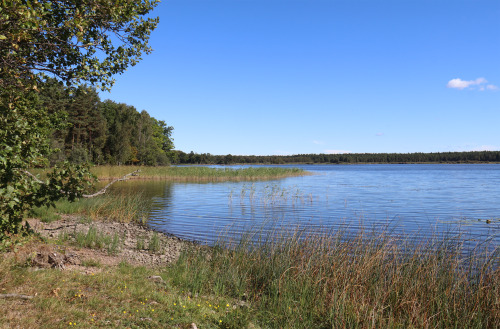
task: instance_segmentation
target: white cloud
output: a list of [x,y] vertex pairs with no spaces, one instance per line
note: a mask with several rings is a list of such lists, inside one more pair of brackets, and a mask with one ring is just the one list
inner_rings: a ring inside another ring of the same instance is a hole
[[321,145],[326,144],[322,141],[320,141],[314,140],[313,143],[319,145]]
[[385,134],[381,132],[378,133],[376,133],[376,136],[382,136]]
[[500,88],[496,86],[491,84],[488,84],[486,87],[487,90],[497,90]]
[[488,82],[486,79],[482,78],[478,78],[474,80],[470,80],[466,81],[467,80],[461,80],[460,78],[456,78],[451,80],[447,83],[447,87],[450,88],[458,89],[463,90],[463,89],[471,87],[471,86],[480,85],[484,84]]
[[345,150],[325,150],[324,153],[327,154],[342,154],[351,153],[351,151]]

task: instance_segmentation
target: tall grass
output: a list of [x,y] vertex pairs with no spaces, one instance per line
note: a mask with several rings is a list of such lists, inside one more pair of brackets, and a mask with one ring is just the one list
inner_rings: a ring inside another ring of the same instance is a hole
[[120,222],[129,222],[136,221],[143,222],[145,217],[150,209],[152,200],[143,196],[141,193],[121,193],[117,194],[107,194],[94,198],[83,198],[74,202],[63,200],[56,202],[55,209],[45,207],[35,208],[30,215],[40,218],[44,221],[48,222],[59,219],[58,214],[77,214],[82,215],[92,220],[100,219],[101,220],[110,220]]
[[228,180],[243,181],[262,180],[304,175],[306,172],[300,169],[294,168],[268,167],[253,167],[241,169],[223,168],[213,168],[196,166],[188,167],[174,167],[170,166],[160,167],[145,167],[123,166],[96,166],[91,169],[92,173],[102,180],[118,178],[136,170],[140,168],[140,173],[136,176],[130,177],[133,179],[157,179],[177,181],[224,181]]
[[384,233],[376,236],[363,233],[350,237],[344,232],[311,235],[297,229],[293,234],[272,235],[250,234],[236,244],[229,242],[222,242],[203,253],[196,251],[185,251],[174,267],[169,268],[174,284],[198,294],[214,293],[248,301],[251,305],[252,317],[263,327],[278,328],[498,328],[500,324],[500,271],[498,267],[498,248],[491,254],[485,246],[466,257],[460,243],[445,239],[436,239],[417,245],[408,238],[396,241]]

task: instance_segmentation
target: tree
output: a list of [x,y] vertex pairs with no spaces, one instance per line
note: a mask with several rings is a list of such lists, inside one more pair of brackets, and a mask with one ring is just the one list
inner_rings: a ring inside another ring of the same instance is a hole
[[[100,99],[95,89],[89,88],[85,86],[81,86],[75,92],[66,110],[68,115],[67,120],[69,124],[69,128],[66,137],[66,146],[71,162],[78,163],[86,162],[90,160],[95,163],[99,163],[103,160],[101,151],[106,141],[106,119],[101,115],[100,104]],[[78,156],[79,152],[82,155]]]
[[148,44],[149,36],[158,23],[158,18],[144,18],[157,4],[159,0],[32,0],[3,0],[0,4],[0,239],[19,230],[22,217],[31,207],[51,203],[62,197],[68,197],[71,201],[82,194],[86,183],[92,178],[83,167],[65,165],[51,173],[43,183],[34,177],[26,170],[30,167],[46,163],[46,158],[51,152],[48,136],[60,121],[57,114],[51,111],[40,98],[38,86],[50,77],[63,82],[71,88],[86,83],[108,90],[114,84],[113,75],[122,73],[127,67],[135,65],[144,53],[152,51]]

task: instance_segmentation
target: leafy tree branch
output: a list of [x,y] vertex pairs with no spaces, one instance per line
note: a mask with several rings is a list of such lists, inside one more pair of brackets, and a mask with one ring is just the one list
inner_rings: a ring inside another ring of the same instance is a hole
[[105,90],[111,88],[114,82],[113,76],[121,73],[138,62],[143,54],[148,54],[151,50],[148,41],[151,33],[159,22],[158,18],[146,17],[157,4],[159,0],[32,0],[1,0],[0,5],[0,240],[19,231],[23,215],[34,206],[49,205],[63,197],[73,200],[83,195],[83,191],[93,181],[93,177],[85,166],[65,164],[53,170],[42,184],[26,173],[30,167],[46,165],[49,154],[54,153],[48,136],[63,125],[60,109],[48,106],[40,95],[40,87],[51,77],[75,89],[86,82]]

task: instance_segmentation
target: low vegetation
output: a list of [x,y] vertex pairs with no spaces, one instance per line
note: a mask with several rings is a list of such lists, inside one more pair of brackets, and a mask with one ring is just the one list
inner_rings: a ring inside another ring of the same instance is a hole
[[[253,167],[236,169],[230,168],[213,168],[201,166],[187,166],[183,167],[169,166],[96,166],[91,168],[91,171],[99,180],[104,181],[120,178],[133,172],[138,171],[138,173],[128,177],[128,179],[161,180],[192,182],[230,181],[246,181],[267,180],[306,175],[306,171],[296,168],[268,167]],[[31,172],[43,178],[45,177],[46,169],[32,169]]]
[[93,174],[102,180],[117,178],[134,171],[140,169],[139,174],[131,179],[151,179],[181,181],[222,181],[233,180],[237,181],[274,179],[294,176],[298,176],[306,174],[304,170],[293,168],[267,167],[254,167],[237,169],[227,168],[213,168],[198,166],[177,167],[173,166],[153,167],[116,166],[97,166],[91,169]]
[[[117,267],[104,267],[98,262],[88,260],[83,264],[90,268],[85,272],[51,269],[34,271],[28,266],[29,262],[21,263],[2,257],[0,261],[0,306],[3,310],[0,319],[0,328],[73,328],[99,328],[103,327],[122,328],[190,328],[192,323],[196,323],[201,328],[226,328],[232,325],[231,318],[237,318],[241,311],[239,307],[233,308],[236,304],[234,300],[211,296],[195,296],[172,285],[165,270],[156,268],[137,267],[122,263]],[[24,296],[33,297],[27,301],[18,297]],[[13,298],[1,298],[3,295],[14,295]]]
[[486,246],[464,258],[464,251],[456,242],[441,239],[417,246],[408,241],[395,240],[386,235],[368,236],[362,234],[349,238],[341,233],[303,236],[298,231],[286,236],[249,236],[240,243],[222,243],[204,254],[193,252],[183,254],[175,266],[169,268],[169,274],[176,285],[195,294],[209,294],[247,300],[252,306],[246,319],[254,321],[267,328],[487,328],[498,328],[500,324],[500,271],[498,267],[498,249],[491,253]]
[[144,327],[193,328],[192,323],[200,328],[498,328],[500,324],[500,277],[498,247],[483,245],[467,253],[456,240],[438,238],[418,246],[408,240],[363,233],[353,237],[341,232],[310,235],[303,231],[296,230],[290,233],[248,234],[240,241],[222,241],[213,248],[197,248],[185,250],[176,262],[167,267],[135,267],[122,262],[118,267],[108,267],[90,259],[82,263],[89,268],[86,272],[49,269],[31,271],[29,258],[19,257],[31,242],[16,247],[16,257],[1,257],[0,262],[0,294],[18,294],[34,296],[30,301],[0,299],[0,307],[8,311],[0,319],[0,327],[33,326],[44,328],[76,326],[88,328],[99,327]]
[[55,202],[55,207],[46,207],[44,206],[32,209],[30,216],[42,219],[42,221],[49,222],[60,219],[60,214],[78,214],[90,220],[110,220],[120,222],[146,222],[147,213],[151,206],[151,199],[145,197],[140,193],[118,193],[116,194],[107,194],[94,198],[87,199],[83,198],[73,202],[66,200],[62,200]]
[[115,254],[118,250],[120,242],[120,238],[116,233],[112,236],[104,233],[98,232],[95,227],[91,226],[86,234],[79,232],[78,231],[75,235],[76,244],[80,247],[90,248],[95,249],[101,249],[105,248],[109,254]]

